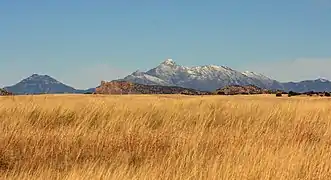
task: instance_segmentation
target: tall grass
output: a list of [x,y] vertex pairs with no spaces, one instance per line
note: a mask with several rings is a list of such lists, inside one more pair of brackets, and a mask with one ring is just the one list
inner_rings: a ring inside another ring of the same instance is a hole
[[148,179],[227,179],[331,179],[331,100],[326,98],[309,98],[305,97],[279,98],[268,96],[243,96],[229,97],[217,96],[201,97],[179,96],[137,96],[50,95],[46,96],[0,97],[0,179]]

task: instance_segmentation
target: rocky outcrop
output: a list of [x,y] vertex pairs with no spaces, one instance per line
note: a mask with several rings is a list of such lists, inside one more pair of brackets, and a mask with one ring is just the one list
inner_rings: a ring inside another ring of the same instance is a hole
[[12,93],[0,88],[0,96],[4,96],[13,95],[13,93]]
[[195,89],[191,89],[180,87],[172,86],[150,85],[146,85],[135,83],[124,81],[114,81],[108,82],[102,81],[101,84],[95,91],[96,94],[177,94],[198,95],[209,95],[213,94],[211,92],[194,90]]
[[219,89],[216,90],[216,94],[223,95],[230,95],[247,94],[269,94],[273,93],[272,91],[265,89],[263,89],[253,85],[242,86],[240,85],[230,85],[232,86],[227,86],[223,88]]

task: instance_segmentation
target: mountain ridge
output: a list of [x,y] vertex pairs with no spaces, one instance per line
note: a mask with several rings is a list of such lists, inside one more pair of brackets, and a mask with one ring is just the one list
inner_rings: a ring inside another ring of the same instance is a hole
[[[268,83],[265,82],[266,78],[262,79],[255,76],[248,76],[246,72],[246,74],[235,70],[227,66],[207,65],[188,67],[179,65],[171,59],[167,59],[154,68],[151,69],[145,72],[139,72],[139,76],[133,73],[123,78],[123,80],[139,83],[153,84],[158,85],[175,85],[177,86],[209,91],[228,85],[249,85],[251,84],[256,85],[262,88],[268,88],[277,89],[282,88],[282,85],[278,82],[274,80],[268,79]],[[147,77],[149,82],[146,82]],[[145,79],[142,79],[143,75]],[[153,80],[157,78],[157,81]],[[153,77],[153,79],[148,77]]]
[[[246,71],[242,72],[235,70],[227,66],[207,65],[188,67],[179,65],[172,59],[167,59],[155,67],[144,72],[138,70],[121,79],[116,79],[122,81],[126,81],[146,85],[176,86],[204,91],[213,91],[220,88],[232,85],[253,85],[263,89],[289,91],[301,92],[316,91],[331,91],[331,81],[323,78],[319,78],[314,80],[307,80],[296,82],[280,82],[257,72]],[[15,94],[31,94],[54,93],[89,93],[94,92],[97,87],[90,88],[84,90],[75,88],[60,82],[48,75],[31,74],[33,75],[23,79],[16,84],[2,88]]]
[[[166,59],[157,66],[145,72],[139,71],[139,76],[133,73],[121,79],[131,82],[153,85],[163,85],[178,86],[187,88],[191,88],[199,90],[211,91],[220,88],[231,85],[254,85],[264,89],[288,91],[295,91],[302,92],[314,90],[317,91],[331,91],[331,83],[328,79],[305,80],[297,82],[280,82],[270,78],[260,73],[248,71],[241,72],[233,69],[227,66],[207,65],[188,67],[179,65],[172,59]],[[319,82],[325,83],[323,85]]]

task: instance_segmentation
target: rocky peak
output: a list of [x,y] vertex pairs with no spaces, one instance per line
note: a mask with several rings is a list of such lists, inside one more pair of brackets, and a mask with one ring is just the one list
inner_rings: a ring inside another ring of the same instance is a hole
[[169,58],[170,59],[166,59],[166,60],[161,63],[163,64],[175,64],[174,60]]
[[167,59],[160,64],[160,65],[172,67],[177,66],[176,62],[172,59]]

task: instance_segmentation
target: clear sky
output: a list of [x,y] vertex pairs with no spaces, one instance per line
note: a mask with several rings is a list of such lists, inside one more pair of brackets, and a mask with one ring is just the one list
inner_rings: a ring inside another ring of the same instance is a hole
[[36,0],[0,0],[0,86],[10,85],[16,83],[21,79],[34,73],[47,74],[65,83],[78,88],[94,87],[102,80],[110,80],[124,76],[138,69],[145,70],[154,67],[167,58],[172,58],[179,64],[189,66],[210,64],[221,65],[226,65],[241,71],[248,70],[256,71],[281,81],[308,79],[323,77],[331,79],[331,0],[221,0],[181,0],[124,0],[120,1],[106,0],[58,0],[54,1]]

